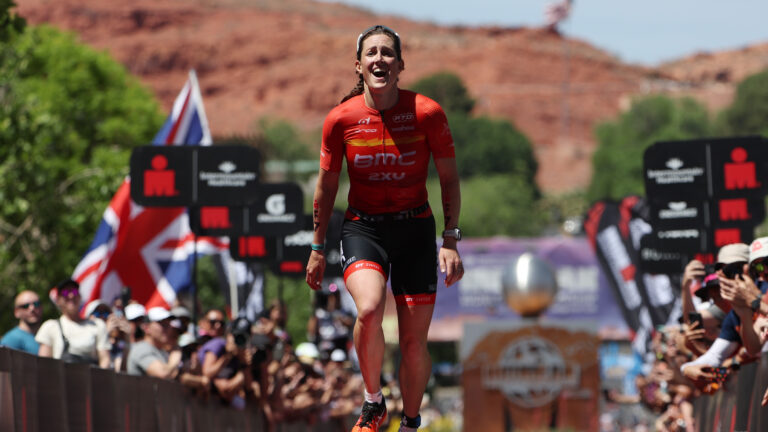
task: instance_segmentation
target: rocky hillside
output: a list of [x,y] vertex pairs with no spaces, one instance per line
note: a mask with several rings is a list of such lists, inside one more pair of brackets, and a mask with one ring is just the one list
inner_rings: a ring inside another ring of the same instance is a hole
[[715,108],[730,102],[734,81],[764,66],[768,44],[731,53],[703,54],[652,69],[626,64],[590,44],[534,28],[448,27],[381,15],[342,5],[304,0],[134,0],[22,0],[17,10],[32,24],[46,23],[76,32],[84,42],[109,52],[155,91],[167,110],[192,67],[197,71],[213,135],[249,134],[262,116],[288,119],[304,130],[319,128],[325,115],[356,82],[353,67],[356,35],[363,29],[380,22],[396,29],[403,38],[406,69],[402,76],[402,87],[436,71],[451,70],[462,78],[477,101],[476,112],[510,119],[532,139],[540,165],[538,180],[544,192],[557,193],[586,187],[591,174],[590,157],[596,145],[592,133],[595,125],[616,115],[634,95],[657,91],[697,95]]

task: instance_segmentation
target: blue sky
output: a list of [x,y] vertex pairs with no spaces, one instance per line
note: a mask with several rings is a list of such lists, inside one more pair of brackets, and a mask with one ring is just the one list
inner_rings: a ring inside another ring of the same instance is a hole
[[[571,16],[561,29],[570,36],[585,40],[619,57],[626,62],[654,65],[698,52],[738,48],[760,42],[768,42],[768,0],[648,0],[631,2],[619,0],[575,0]],[[405,16],[411,19],[442,24],[522,26],[534,26],[543,24],[545,6],[554,0],[389,0],[381,2],[358,0],[334,0],[334,1],[363,7],[377,13]]]

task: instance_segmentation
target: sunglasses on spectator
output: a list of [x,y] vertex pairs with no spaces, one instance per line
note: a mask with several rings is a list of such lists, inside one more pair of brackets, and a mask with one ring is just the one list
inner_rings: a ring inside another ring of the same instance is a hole
[[768,268],[768,262],[767,260],[763,258],[764,259],[759,259],[754,261],[750,264],[751,268],[755,270],[757,273],[761,273],[765,272]]
[[97,317],[100,318],[105,319],[109,317],[110,313],[109,311],[101,311],[97,310],[92,313],[92,315]]
[[213,326],[217,325],[222,326],[224,325],[224,321],[223,320],[213,319],[208,319],[209,323]]
[[31,306],[36,309],[41,307],[41,305],[40,301],[32,301],[34,302],[30,302],[22,304],[16,306],[16,309],[27,309]]
[[743,269],[745,262],[739,261],[741,262],[736,262],[727,264],[722,266],[719,270],[722,270],[724,276],[729,279],[733,279],[737,275],[743,274]]
[[60,295],[61,297],[66,298],[73,298],[79,296],[79,290],[75,288],[65,288],[61,290]]
[[380,25],[377,25],[370,27],[364,31],[360,34],[357,40],[357,52],[359,53],[361,50],[361,44],[363,40],[367,35],[376,30],[383,30],[388,32],[394,35],[396,40],[395,41],[397,45],[400,45],[400,39],[399,34],[390,28],[386,26]]

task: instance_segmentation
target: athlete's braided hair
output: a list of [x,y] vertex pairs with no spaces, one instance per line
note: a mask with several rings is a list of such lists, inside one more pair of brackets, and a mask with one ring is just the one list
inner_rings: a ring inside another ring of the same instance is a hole
[[364,81],[363,76],[362,74],[358,74],[359,79],[355,87],[342,99],[340,103],[342,103],[355,96],[360,95],[364,93]]
[[[402,60],[401,45],[400,37],[394,30],[382,25],[377,25],[372,27],[371,27],[360,34],[358,38],[356,55],[358,62],[361,58],[362,46],[365,39],[372,35],[379,34],[384,34],[391,38],[394,42],[396,55],[398,60]],[[358,74],[358,81],[355,87],[342,99],[340,103],[344,102],[351,98],[364,93],[364,80],[362,74]]]

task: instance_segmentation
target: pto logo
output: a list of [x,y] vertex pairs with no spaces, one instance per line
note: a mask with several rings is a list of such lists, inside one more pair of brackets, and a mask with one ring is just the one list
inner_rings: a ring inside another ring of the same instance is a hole
[[415,117],[414,113],[408,112],[409,113],[405,113],[394,115],[391,119],[396,123],[401,123],[413,121]]
[[370,124],[370,117],[363,119],[361,119],[356,123],[360,125],[366,124],[364,125]]

